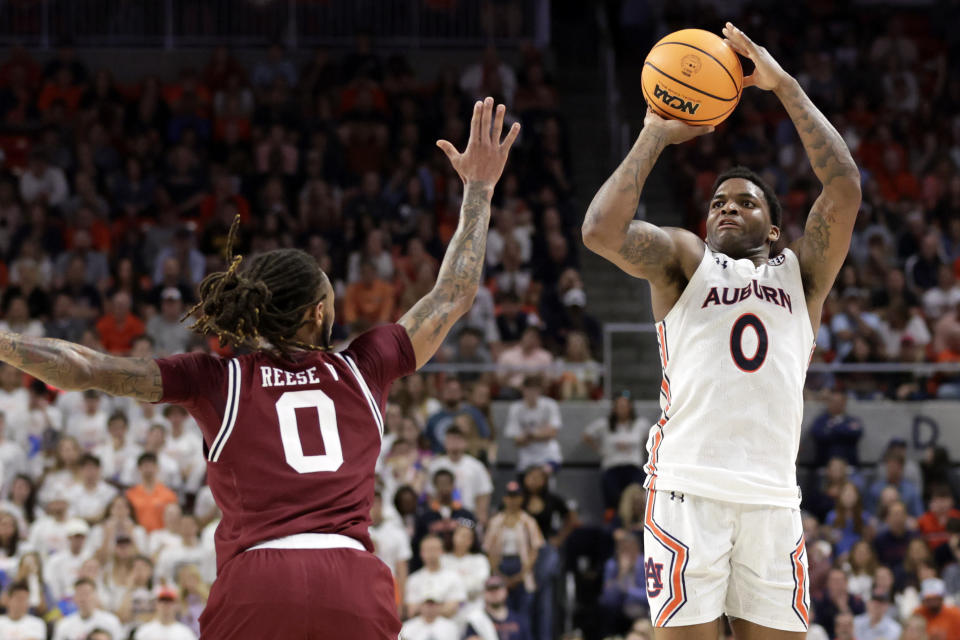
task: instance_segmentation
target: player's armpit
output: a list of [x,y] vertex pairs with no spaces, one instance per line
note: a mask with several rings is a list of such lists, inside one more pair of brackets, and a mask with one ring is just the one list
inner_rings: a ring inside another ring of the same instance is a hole
[[[826,298],[846,258],[861,199],[859,185],[843,177],[839,177],[834,180],[829,193],[825,190],[814,203],[806,221],[804,234],[790,246],[799,259],[805,292],[809,300],[822,300]],[[849,186],[843,184],[844,180],[850,182]]]
[[159,367],[152,359],[119,357],[101,353],[78,344],[56,339],[34,338],[4,331],[0,336],[0,360],[9,364],[51,385],[64,390],[98,389],[117,396],[128,396],[144,401],[156,401],[162,397],[162,380]]

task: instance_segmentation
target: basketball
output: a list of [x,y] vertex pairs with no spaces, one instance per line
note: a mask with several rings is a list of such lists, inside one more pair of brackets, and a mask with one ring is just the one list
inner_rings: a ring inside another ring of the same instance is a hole
[[740,98],[743,86],[743,74],[738,55],[717,35],[701,29],[683,29],[665,36],[651,49],[644,63],[641,78],[642,89],[647,104],[658,114],[666,118],[677,119],[692,125],[715,125],[721,123],[732,113]]

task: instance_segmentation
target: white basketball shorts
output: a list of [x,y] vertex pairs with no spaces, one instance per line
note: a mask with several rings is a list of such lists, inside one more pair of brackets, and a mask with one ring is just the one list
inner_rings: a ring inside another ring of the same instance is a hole
[[775,629],[803,632],[807,630],[809,601],[807,560],[800,513],[797,509],[759,505],[745,505],[708,499],[678,492],[652,490],[648,491],[645,519],[644,547],[646,584],[654,627],[676,627],[710,622],[723,614]]

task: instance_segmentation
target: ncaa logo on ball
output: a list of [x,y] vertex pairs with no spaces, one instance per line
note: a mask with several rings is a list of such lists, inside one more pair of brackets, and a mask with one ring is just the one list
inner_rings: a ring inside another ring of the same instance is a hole
[[658,100],[668,107],[674,110],[694,115],[699,108],[701,103],[687,100],[680,96],[672,94],[666,89],[661,87],[658,82],[654,88],[654,99]]
[[681,60],[681,71],[684,76],[691,77],[701,69],[702,64],[700,58],[694,54],[687,54]]

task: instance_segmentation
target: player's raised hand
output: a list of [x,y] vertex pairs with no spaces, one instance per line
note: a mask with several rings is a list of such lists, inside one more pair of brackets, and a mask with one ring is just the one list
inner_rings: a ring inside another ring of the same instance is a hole
[[504,104],[498,105],[494,114],[494,101],[490,96],[483,101],[477,101],[474,106],[470,129],[469,141],[463,153],[458,152],[451,142],[439,139],[436,144],[446,155],[464,183],[477,182],[491,185],[495,184],[501,175],[507,159],[509,151],[520,131],[519,123],[513,124],[502,142],[501,137],[505,111]]
[[644,121],[644,130],[655,130],[663,134],[668,144],[676,144],[684,142],[699,136],[713,132],[715,128],[711,125],[691,125],[678,120],[663,118],[648,107]]
[[774,58],[765,48],[754,43],[746,34],[728,21],[722,31],[725,37],[724,42],[741,55],[751,60],[755,66],[755,70],[751,75],[744,77],[743,87],[755,86],[764,90],[775,90],[788,75]]

